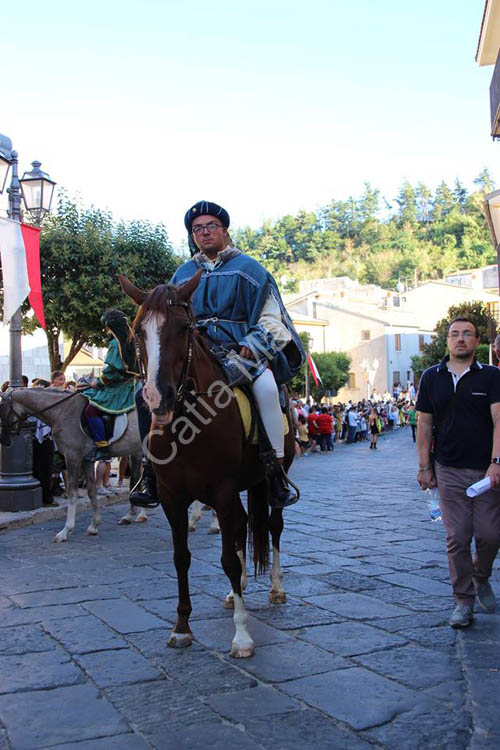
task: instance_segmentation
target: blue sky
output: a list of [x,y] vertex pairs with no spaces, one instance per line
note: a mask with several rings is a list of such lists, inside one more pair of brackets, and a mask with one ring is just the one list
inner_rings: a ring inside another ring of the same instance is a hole
[[15,17],[4,19],[2,97],[0,131],[12,138],[24,170],[35,157],[59,184],[99,207],[111,209],[116,218],[162,220],[176,243],[183,238],[183,214],[198,199],[214,200],[228,208],[235,226],[258,226],[263,219],[316,208],[333,199],[360,194],[368,180],[391,201],[404,179],[434,186],[443,178],[451,182],[458,175],[470,189],[474,178],[486,165],[496,179],[500,145],[490,142],[488,91],[492,67],[479,68],[474,60],[484,1],[420,0],[419,4],[388,0],[232,1],[88,0],[84,3],[53,1],[41,4],[26,0]]

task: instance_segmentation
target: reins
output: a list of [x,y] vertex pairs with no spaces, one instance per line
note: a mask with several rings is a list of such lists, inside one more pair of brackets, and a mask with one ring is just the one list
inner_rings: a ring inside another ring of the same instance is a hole
[[58,401],[49,405],[38,411],[22,417],[15,411],[12,401],[12,393],[10,393],[8,398],[4,397],[8,404],[10,409],[9,416],[12,412],[16,418],[14,424],[9,425],[9,430],[19,427],[20,428],[27,419],[31,417],[39,418],[40,415],[77,395],[82,395],[80,391],[76,390]]
[[[188,375],[191,367],[193,356],[194,333],[196,326],[190,302],[177,302],[168,298],[165,302],[170,307],[181,307],[186,310],[189,322],[186,354],[183,361],[183,367],[177,388],[176,404],[180,405],[185,397],[188,382],[193,379]],[[137,334],[134,334],[134,341],[141,382],[144,385],[146,378],[146,371],[141,353],[139,340]],[[190,394],[194,396],[212,395],[222,389],[217,389],[217,391],[189,391]]]

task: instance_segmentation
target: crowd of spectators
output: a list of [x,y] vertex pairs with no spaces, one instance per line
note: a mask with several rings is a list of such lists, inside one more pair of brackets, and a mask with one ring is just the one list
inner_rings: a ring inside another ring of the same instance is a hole
[[417,418],[414,404],[415,394],[414,388],[404,389],[397,383],[392,393],[387,392],[380,394],[373,392],[371,398],[356,402],[338,403],[334,405],[322,404],[309,404],[301,400],[292,401],[292,417],[295,425],[296,451],[297,457],[307,456],[311,453],[325,453],[333,451],[336,444],[343,442],[350,444],[370,441],[370,448],[376,449],[378,435],[410,425],[413,440],[415,441]]

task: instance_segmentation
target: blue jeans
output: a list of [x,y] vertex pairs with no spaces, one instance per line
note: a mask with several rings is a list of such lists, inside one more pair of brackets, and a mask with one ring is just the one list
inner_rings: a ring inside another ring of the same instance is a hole
[[357,429],[357,426],[349,426],[348,428],[347,443],[353,443],[354,441]]

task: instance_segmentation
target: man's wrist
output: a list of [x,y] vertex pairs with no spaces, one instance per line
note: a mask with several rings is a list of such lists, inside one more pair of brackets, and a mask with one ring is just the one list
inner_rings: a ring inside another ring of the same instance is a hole
[[432,470],[432,467],[430,466],[419,466],[419,471],[428,471]]

